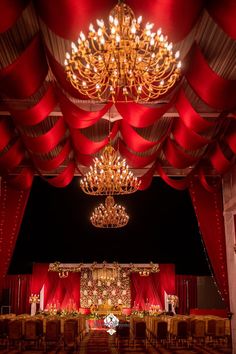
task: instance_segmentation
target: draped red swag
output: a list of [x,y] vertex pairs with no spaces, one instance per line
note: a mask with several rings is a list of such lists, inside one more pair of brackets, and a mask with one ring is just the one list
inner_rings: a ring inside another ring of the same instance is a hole
[[[52,45],[53,41],[63,48],[68,39],[73,41],[81,29],[85,31],[91,21],[108,15],[110,9],[115,5],[116,1],[103,0],[96,4],[91,0],[58,0],[56,8],[47,1],[35,1],[33,5],[26,0],[15,0],[10,3],[2,0],[0,7],[0,34],[4,41],[6,35],[10,34],[14,37],[15,29],[22,23],[27,26],[27,15],[31,14],[33,6],[36,14],[50,31],[52,39],[48,40],[46,32],[36,28],[31,34],[25,31],[25,37],[21,47],[12,49],[16,55],[0,68],[0,96],[4,103],[4,109],[10,113],[10,119],[1,115],[0,124],[1,141],[0,146],[0,171],[7,175],[16,171],[24,176],[20,182],[26,189],[32,181],[32,173],[42,176],[46,173],[59,174],[58,178],[48,180],[52,185],[63,187],[70,183],[76,170],[81,165],[88,165],[92,156],[100,151],[107,142],[107,135],[98,139],[94,137],[94,133],[101,125],[103,116],[111,107],[110,103],[95,111],[83,109],[73,102],[73,98],[82,98],[66,79],[63,67],[63,60]],[[127,159],[132,168],[147,168],[150,176],[162,170],[167,162],[171,167],[180,170],[191,167],[183,181],[184,186],[189,186],[189,175],[199,175],[199,168],[203,177],[198,179],[202,182],[209,165],[221,175],[231,168],[236,150],[234,142],[236,138],[235,121],[228,115],[236,110],[236,80],[226,79],[211,68],[205,53],[204,43],[195,41],[185,55],[183,78],[166,102],[155,108],[135,103],[115,103],[122,120],[114,124],[112,139],[119,136],[120,140],[119,148],[121,155]],[[145,5],[140,1],[127,0],[127,4],[133,8],[134,12],[158,24],[173,43],[185,40],[205,10],[212,19],[225,31],[225,35],[236,39],[234,27],[231,20],[236,17],[236,7],[233,0],[227,0],[226,5],[222,7],[219,1],[207,1],[199,0],[192,2],[170,0],[166,1],[158,1],[146,0]],[[201,116],[195,109],[187,93],[187,87],[192,89],[195,95],[208,106],[219,111],[219,117],[213,120]],[[178,111],[179,117],[172,118],[167,122],[162,115],[171,109]],[[12,100],[30,100],[31,104],[20,106],[10,104]],[[49,116],[59,104],[62,115]],[[147,171],[141,177],[143,189],[150,184],[146,182]],[[159,175],[172,186],[173,181],[167,178],[164,171]],[[222,136],[220,128],[223,122],[227,132]],[[156,129],[156,137],[145,133]],[[161,127],[161,133],[158,137],[158,123]],[[48,74],[51,70],[53,77],[49,80]],[[203,162],[207,156],[209,160],[207,164]],[[189,13],[183,19],[182,13]],[[21,171],[22,162],[26,168]],[[17,177],[12,183],[19,183]],[[11,49],[9,40],[6,44]]]
[[[90,22],[94,22],[96,18],[105,18],[116,1],[104,0],[97,2],[90,0],[58,0],[56,9],[49,0],[37,0],[32,3],[26,0],[3,1],[0,4],[0,36],[5,46],[9,48],[9,54],[0,69],[0,98],[3,103],[6,114],[0,117],[0,174],[5,177],[1,184],[0,237],[0,278],[6,274],[12,254],[32,182],[35,173],[55,187],[64,187],[70,183],[75,173],[79,171],[81,166],[87,166],[91,163],[93,156],[101,151],[108,141],[107,133],[96,135],[104,123],[103,116],[112,107],[108,103],[95,111],[82,109],[79,104],[74,104],[74,98],[83,99],[66,79],[62,59],[55,48],[64,47],[67,39],[74,40],[82,29],[85,33]],[[212,68],[212,63],[206,53],[204,41],[194,40],[185,56],[183,78],[164,103],[155,108],[135,103],[116,103],[115,106],[122,119],[112,124],[111,131],[111,138],[116,139],[120,154],[124,157],[132,168],[146,168],[141,178],[141,189],[147,189],[156,173],[167,183],[174,188],[180,189],[189,188],[203,238],[212,266],[218,286],[227,305],[228,303],[228,291],[221,198],[221,192],[216,190],[206,177],[209,168],[219,175],[229,171],[235,161],[236,147],[236,124],[235,119],[236,97],[236,81],[225,78]],[[178,0],[157,1],[149,0],[143,1],[126,0],[137,15],[142,13],[143,17],[158,24],[174,43],[184,41],[205,11],[224,33],[226,41],[230,38],[236,40],[236,32],[234,21],[236,14],[235,0],[222,1],[218,0],[202,0],[192,1]],[[220,113],[213,119],[202,116],[195,108],[188,93],[189,89],[204,104]],[[32,31],[26,30],[22,41],[16,45],[13,39],[21,24],[27,27],[29,22],[27,16],[34,11],[40,20]],[[182,178],[177,180],[167,175],[165,168],[166,164],[180,172],[187,171]],[[172,109],[178,111],[178,116],[166,119],[163,115]],[[50,115],[59,106],[62,114]],[[40,27],[40,22],[47,28],[44,32]],[[50,31],[50,41],[46,35],[46,31]],[[55,176],[47,179],[45,173]],[[183,17],[183,12],[189,15]]]

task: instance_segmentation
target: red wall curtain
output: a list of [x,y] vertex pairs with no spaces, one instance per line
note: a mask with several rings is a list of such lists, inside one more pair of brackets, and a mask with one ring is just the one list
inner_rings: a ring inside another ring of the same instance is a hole
[[56,272],[48,272],[49,264],[45,263],[41,264],[36,262],[33,266],[33,271],[31,287],[31,292],[38,295],[44,284],[44,308],[46,308],[51,304],[56,304],[57,308],[72,310],[73,309],[79,309],[80,305],[80,273],[70,273],[67,278],[59,278],[58,273]]
[[33,265],[33,269],[32,274],[33,274],[32,278],[31,287],[31,293],[34,294],[39,295],[40,292],[43,286],[46,281],[48,274],[49,263],[34,263]]
[[66,308],[69,310],[74,309],[79,310],[80,304],[80,282],[81,274],[79,273],[70,273],[68,277],[64,279],[60,279],[60,283],[62,287],[63,287],[65,291],[64,298],[62,299],[61,306],[62,308]]
[[80,306],[80,273],[70,273],[67,278],[60,278],[56,272],[49,272],[45,284],[45,288],[44,307],[47,308],[52,304],[56,305],[57,309],[65,309],[69,310],[76,309],[78,310]]
[[188,275],[176,275],[176,294],[179,298],[179,306],[177,310],[178,314],[189,314],[189,310],[192,308],[196,308],[197,306],[197,278],[196,276]]
[[132,273],[130,278],[131,294],[131,307],[139,305],[140,308],[143,309],[147,306],[147,302],[150,305],[159,305],[163,310],[165,305],[164,296],[164,291],[168,294],[175,294],[175,266],[172,264],[160,264],[160,272],[152,274],[147,277],[143,277],[136,273]]
[[[44,308],[46,308],[49,304],[54,303],[56,302],[54,294],[56,293],[57,288],[59,280],[59,278],[58,273],[54,272],[48,272],[45,284],[44,285]],[[60,303],[60,299],[57,299],[59,303]],[[59,306],[58,302],[57,305],[58,306]]]
[[20,275],[20,290],[19,288],[20,300],[18,310],[18,312],[19,314],[24,313],[29,313],[30,309],[29,299],[30,293],[31,283],[32,277],[29,273],[29,275]]
[[29,313],[30,311],[30,306],[29,301],[31,282],[31,275],[8,275],[2,279],[0,283],[0,288],[3,289],[9,289],[10,304],[11,308],[11,312],[16,314]]
[[138,275],[140,274],[138,273],[132,273],[130,279],[131,277],[131,306],[135,308],[146,310],[149,305],[159,305],[162,309],[162,303],[158,293],[158,283],[154,279],[153,275],[148,276],[148,277]]
[[160,287],[161,297],[163,300],[163,306],[164,304],[164,295],[165,291],[167,294],[173,295],[176,293],[175,284],[175,265],[173,264],[160,264],[160,273],[159,271],[160,279]]
[[[226,252],[225,237],[223,211],[222,194],[221,188],[215,188],[213,192],[208,192],[195,178],[190,182],[190,186],[189,190],[198,221],[202,236],[212,267],[217,285],[221,295],[222,299],[225,303],[227,308],[229,309],[229,301],[228,282],[227,273]],[[219,186],[219,179],[214,177],[212,185]]]
[[16,190],[10,187],[6,180],[0,179],[1,184],[0,203],[0,278],[6,275],[11,258],[13,253],[19,230],[22,220],[24,213],[25,208],[29,197],[30,189],[26,190]]

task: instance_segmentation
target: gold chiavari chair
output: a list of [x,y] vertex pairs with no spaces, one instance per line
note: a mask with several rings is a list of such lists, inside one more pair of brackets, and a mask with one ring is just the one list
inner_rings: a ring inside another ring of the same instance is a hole
[[212,345],[216,334],[216,319],[210,318],[211,319],[207,319],[206,324],[206,337],[207,343],[211,345],[211,343]]
[[9,351],[10,347],[14,347],[18,346],[18,350],[21,351],[21,346],[23,338],[23,320],[21,319],[13,319],[15,320],[11,320],[8,322],[7,335],[7,347]]
[[189,346],[189,328],[188,321],[179,319],[181,320],[177,320],[175,324],[176,326],[175,333],[172,337],[172,343],[174,342],[176,345],[181,346]]
[[0,318],[0,345],[1,347],[5,347],[7,344],[7,323],[6,319],[2,318]]
[[194,343],[201,345],[205,345],[205,337],[206,339],[205,332],[206,332],[205,325],[205,321],[201,319],[193,319],[195,320],[191,321],[191,334],[193,342]]
[[121,346],[129,346],[130,340],[130,325],[129,321],[123,320],[122,319],[119,323],[118,327],[116,329],[116,344],[118,348]]
[[78,335],[78,323],[77,319],[66,319],[64,323],[63,343],[64,350],[65,349],[74,349],[74,351],[76,351],[78,342],[77,343]]
[[168,329],[168,324],[167,322],[163,320],[158,320],[156,324],[156,330],[154,334],[153,335],[154,344],[156,347],[159,343],[160,344],[168,346],[168,340],[169,336]]
[[34,349],[38,349],[41,341],[43,337],[43,325],[42,320],[37,319],[34,319],[30,320],[26,320],[24,324],[24,328],[23,345],[25,349],[27,345]]
[[141,341],[144,342],[145,348],[147,345],[146,327],[146,322],[143,320],[135,320],[132,322],[131,331],[131,336],[133,344],[136,345],[136,343]]
[[61,328],[60,320],[58,319],[54,319],[46,321],[46,329],[44,337],[44,348],[46,352],[47,350],[47,348],[51,345],[55,345],[57,348],[60,344],[61,338]]

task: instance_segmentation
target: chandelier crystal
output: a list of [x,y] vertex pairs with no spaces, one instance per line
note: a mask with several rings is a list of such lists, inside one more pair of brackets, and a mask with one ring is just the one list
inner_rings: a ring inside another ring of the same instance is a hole
[[163,35],[161,28],[154,32],[153,31],[154,24],[148,23],[142,28],[142,16],[136,18],[131,8],[125,4],[119,1],[110,14],[107,28],[103,19],[97,20],[98,30],[90,23],[87,39],[82,31],[76,43],[71,42],[71,53],[66,52],[65,67],[67,77],[75,89],[76,89],[83,95],[91,99],[107,102],[128,101],[145,102],[156,99],[167,92],[176,82],[179,78],[181,73],[181,61],[178,60],[179,56],[179,50],[174,54],[172,50],[172,43],[168,43],[167,37]]
[[108,195],[129,194],[133,193],[137,191],[140,185],[141,181],[138,180],[129,169],[126,163],[125,159],[121,160],[116,151],[109,143],[105,148],[102,154],[99,159],[97,158],[94,159],[94,166],[90,166],[90,170],[80,181],[80,185],[82,189],[86,194],[95,195]]
[[101,204],[96,208],[95,209],[90,218],[91,223],[96,227],[99,228],[119,228],[123,227],[128,224],[129,218],[129,217],[126,212],[124,207],[115,203],[114,198],[111,196],[107,196],[105,201],[105,205]]

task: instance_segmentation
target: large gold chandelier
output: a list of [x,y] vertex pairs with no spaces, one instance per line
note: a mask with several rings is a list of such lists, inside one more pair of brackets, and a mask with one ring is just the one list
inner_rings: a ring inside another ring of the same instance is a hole
[[121,160],[116,151],[109,143],[105,148],[102,154],[99,159],[97,158],[94,159],[94,165],[90,166],[90,170],[80,181],[80,185],[82,189],[86,194],[95,195],[108,195],[129,194],[133,193],[137,191],[140,185],[141,181],[138,180],[129,169],[126,163],[125,159]]
[[71,43],[71,53],[66,52],[65,67],[67,77],[71,83],[81,94],[86,96],[91,99],[103,101],[136,101],[145,102],[156,99],[167,92],[176,82],[179,79],[181,71],[181,63],[179,60],[179,50],[174,54],[172,50],[172,43],[168,43],[167,37],[163,35],[161,29],[153,32],[154,23],[147,23],[143,29],[142,24],[142,16],[136,18],[131,8],[125,4],[119,1],[110,13],[108,27],[103,20],[97,20],[98,29],[95,29],[90,23],[87,39],[82,31],[76,43]]
[[101,203],[94,211],[91,216],[90,220],[93,225],[98,228],[119,228],[123,227],[128,224],[129,218],[129,217],[126,212],[124,207],[118,204],[115,204],[114,198],[111,196],[107,196],[105,201],[105,205]]

